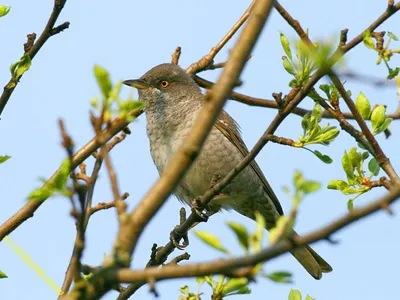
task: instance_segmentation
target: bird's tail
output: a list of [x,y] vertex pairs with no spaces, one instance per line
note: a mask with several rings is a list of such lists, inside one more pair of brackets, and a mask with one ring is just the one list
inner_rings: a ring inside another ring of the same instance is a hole
[[[306,246],[302,246],[291,251],[290,252],[306,270],[311,276],[318,280],[322,278],[322,273],[328,273],[332,271],[332,267],[318,254],[309,246],[307,244]],[[293,233],[296,235],[298,233]]]

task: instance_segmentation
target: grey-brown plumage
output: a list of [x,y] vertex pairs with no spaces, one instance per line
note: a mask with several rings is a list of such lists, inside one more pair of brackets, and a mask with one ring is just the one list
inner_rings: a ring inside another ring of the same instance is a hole
[[[160,174],[185,139],[193,124],[205,100],[200,88],[188,74],[178,66],[171,64],[161,64],[151,69],[138,80],[126,80],[125,84],[138,88],[140,99],[145,102],[147,123],[147,132],[150,142],[150,149],[153,160]],[[199,155],[176,189],[175,194],[178,199],[190,205],[195,198],[204,194],[216,174],[224,178],[247,155],[248,150],[241,137],[237,123],[223,110],[211,131]],[[222,192],[217,198],[212,200],[210,204],[212,210],[233,209],[244,216],[254,219],[254,214],[257,210],[265,217],[267,230],[274,227],[276,221],[283,212],[281,205],[258,165],[254,160],[250,165],[243,170]],[[295,257],[314,278],[320,279],[323,272],[330,272],[333,268],[308,246],[293,250],[292,253]]]

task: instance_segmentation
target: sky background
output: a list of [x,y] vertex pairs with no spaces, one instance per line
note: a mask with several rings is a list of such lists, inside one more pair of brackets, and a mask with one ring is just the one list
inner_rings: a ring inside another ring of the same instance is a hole
[[[155,65],[169,61],[177,45],[182,47],[181,66],[185,68],[208,52],[235,23],[251,1],[177,1],[75,1],[69,0],[58,21],[71,21],[70,28],[50,39],[35,58],[29,71],[25,73],[1,117],[0,128],[0,154],[8,154],[13,157],[0,167],[0,222],[4,221],[23,206],[30,191],[40,185],[39,176],[51,176],[66,155],[61,147],[57,119],[63,119],[78,149],[94,136],[88,116],[90,98],[100,94],[93,75],[93,64],[99,64],[110,71],[113,81],[136,78]],[[398,293],[398,257],[400,220],[397,215],[400,207],[397,203],[393,208],[395,215],[390,217],[382,211],[349,227],[332,237],[340,242],[334,246],[322,241],[313,246],[333,267],[334,271],[315,282],[289,254],[265,264],[265,271],[288,270],[294,274],[294,284],[279,284],[260,278],[256,284],[251,284],[252,294],[237,299],[286,299],[291,287],[320,300],[394,299]],[[42,205],[35,215],[11,234],[10,238],[60,287],[68,264],[75,236],[75,224],[69,213],[71,209],[69,199],[54,197]],[[356,145],[344,132],[329,148],[313,147],[331,156],[335,163],[326,166],[309,152],[269,143],[256,159],[287,212],[292,201],[282,192],[282,186],[290,184],[295,169],[302,170],[306,178],[320,181],[324,187],[331,179],[344,179],[340,161],[343,151]],[[341,29],[349,28],[349,40],[361,32],[386,9],[387,1],[340,0],[336,1],[286,1],[281,3],[305,28],[309,28],[311,40],[337,40]],[[273,12],[241,77],[244,82],[238,91],[254,96],[271,99],[272,92],[288,93],[290,78],[281,65],[282,50],[279,39],[280,30],[293,41],[297,36],[277,13]],[[131,194],[127,200],[129,209],[133,209],[159,176],[150,156],[143,115],[129,127],[133,133],[111,153],[121,190]],[[12,5],[11,13],[0,20],[1,55],[0,62],[0,85],[9,81],[9,66],[20,58],[27,33],[41,32],[51,12],[53,1],[3,1],[2,5]],[[0,243],[0,269],[10,277],[0,281],[0,298],[5,299],[55,299],[56,293],[5,243]],[[345,213],[348,196],[324,188],[307,198],[301,206],[295,229],[301,233],[309,232]],[[152,243],[165,244],[171,231],[177,223],[180,204],[172,195],[143,233],[133,257],[132,267],[142,268],[148,260]],[[83,262],[97,266],[111,249],[117,229],[115,211],[110,210],[97,213],[90,219]],[[256,108],[229,101],[226,108],[241,126],[245,142],[252,147],[276,114],[276,110]],[[242,254],[235,238],[223,222],[231,220],[240,222],[253,231],[256,224],[233,212],[226,212],[213,217],[197,228],[215,233],[236,254]],[[346,55],[345,66],[350,70],[384,79],[387,74],[386,68],[375,64],[376,54],[361,45]],[[362,90],[373,104],[385,104],[392,112],[397,106],[396,89],[393,85],[378,88],[350,80],[345,85],[355,95]],[[382,135],[377,138],[395,168],[400,169],[399,143],[400,123],[394,122],[391,127],[393,134],[387,141]],[[193,291],[196,286],[194,278],[161,282],[156,285],[161,299],[177,299],[180,287],[188,283]],[[219,258],[220,254],[202,243],[191,234],[191,243],[187,250],[191,255],[190,263]],[[276,134],[296,140],[301,134],[300,117],[291,115],[279,129]],[[113,200],[106,174],[102,172],[98,181],[94,202],[101,202]],[[399,36],[400,15],[396,15],[378,29],[392,31]],[[377,189],[356,200],[356,205],[364,205],[384,193],[384,189]],[[136,299],[153,299],[146,286],[135,294]],[[217,63],[226,59],[231,43],[216,58]],[[213,80],[217,78],[219,71],[212,71],[201,75]],[[117,293],[111,292],[103,299],[116,299]],[[307,98],[302,105],[310,108],[313,102]],[[392,65],[399,66],[399,58],[394,57]],[[123,87],[123,96],[131,92],[128,87]],[[205,300],[211,290],[204,286]]]

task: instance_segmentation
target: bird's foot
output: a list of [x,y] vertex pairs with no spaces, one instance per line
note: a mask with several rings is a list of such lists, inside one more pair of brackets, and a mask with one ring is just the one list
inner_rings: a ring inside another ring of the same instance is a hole
[[[170,235],[170,240],[171,242],[174,246],[175,247],[180,250],[184,250],[189,244],[188,233],[186,232],[183,233],[179,231],[178,232],[179,226],[178,224],[171,232]],[[183,243],[181,244],[179,244],[181,238],[182,240],[183,238]]]
[[198,218],[200,222],[207,222],[209,217],[215,213],[211,208],[212,207],[207,206],[204,208],[201,207],[201,197],[196,197],[192,202],[191,204],[192,208],[192,213],[194,213]]

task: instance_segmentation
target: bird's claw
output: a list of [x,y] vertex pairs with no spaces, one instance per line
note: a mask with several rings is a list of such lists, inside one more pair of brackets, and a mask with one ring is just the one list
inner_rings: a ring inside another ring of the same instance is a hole
[[[183,234],[177,231],[178,226],[177,226],[171,231],[170,236],[170,240],[174,247],[180,250],[184,250],[189,244],[189,241],[187,232],[183,233]],[[179,242],[181,238],[183,239],[183,243],[181,244],[179,244]]]
[[203,209],[200,204],[200,197],[196,197],[192,202],[192,212],[198,217],[201,222],[207,222],[210,215],[211,216],[214,212],[210,209],[211,208],[207,206]]

